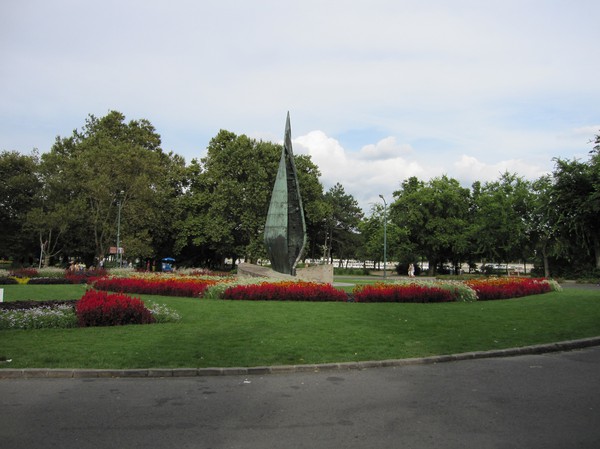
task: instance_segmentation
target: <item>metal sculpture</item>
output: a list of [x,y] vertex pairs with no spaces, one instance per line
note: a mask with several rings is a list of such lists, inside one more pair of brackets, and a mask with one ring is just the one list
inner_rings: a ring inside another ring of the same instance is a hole
[[284,142],[277,174],[273,189],[265,226],[264,237],[268,256],[271,262],[272,269],[278,272],[292,275],[296,275],[296,267],[301,258],[306,241],[306,227],[297,174],[294,161],[291,138],[290,116],[288,111],[286,123]]

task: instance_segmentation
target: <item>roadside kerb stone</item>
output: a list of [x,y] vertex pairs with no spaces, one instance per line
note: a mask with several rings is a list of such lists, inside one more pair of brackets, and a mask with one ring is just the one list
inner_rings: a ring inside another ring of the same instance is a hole
[[47,370],[47,377],[52,378],[70,378],[74,377],[74,370],[72,369],[60,369],[50,370],[51,369]]
[[223,368],[201,368],[199,369],[198,370],[198,375],[201,376],[221,376],[225,374]]
[[328,371],[359,370],[373,368],[431,364],[484,358],[503,357],[566,351],[600,345],[600,336],[591,338],[513,348],[485,351],[478,351],[448,355],[433,356],[421,358],[393,359],[389,360],[317,364],[244,367],[220,368],[188,368],[166,369],[159,368],[147,369],[122,369],[118,370],[104,369],[54,369],[40,368],[22,369],[0,368],[0,379],[29,378],[107,378],[126,377],[130,378],[153,377],[187,377],[237,375],[257,375]]
[[173,370],[171,369],[150,369],[149,368],[147,377],[156,377],[160,378],[165,377],[173,377]]
[[198,376],[198,369],[186,368],[180,368],[176,369],[173,369],[172,372],[173,377],[191,377]]

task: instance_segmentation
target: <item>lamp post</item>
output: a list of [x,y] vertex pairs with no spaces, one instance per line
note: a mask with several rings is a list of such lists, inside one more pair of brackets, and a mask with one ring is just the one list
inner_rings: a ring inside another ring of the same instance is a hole
[[124,192],[121,192],[121,196],[118,200],[117,204],[118,208],[117,234],[117,260],[119,268],[123,267],[122,266],[122,253],[120,245],[120,228],[121,216],[122,202],[123,204],[122,196]]
[[387,258],[387,204],[385,198],[380,193],[379,197],[383,200],[384,206],[384,280],[385,280],[387,276],[386,272]]
[[120,261],[120,226],[121,210],[121,206],[122,204],[120,199],[117,204],[118,208],[118,212],[117,233],[117,249],[116,247],[117,253],[117,262],[120,269],[121,264]]

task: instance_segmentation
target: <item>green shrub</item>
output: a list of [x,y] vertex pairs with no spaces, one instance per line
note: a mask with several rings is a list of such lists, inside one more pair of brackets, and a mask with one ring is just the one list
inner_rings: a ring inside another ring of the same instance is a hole
[[155,320],[151,313],[140,299],[127,296],[123,294],[109,294],[102,291],[88,290],[77,303],[76,308],[76,313],[80,327],[97,326],[109,326],[135,324],[149,324],[154,322]]
[[369,275],[369,270],[365,268],[350,268],[338,267],[334,267],[334,275],[358,276]]

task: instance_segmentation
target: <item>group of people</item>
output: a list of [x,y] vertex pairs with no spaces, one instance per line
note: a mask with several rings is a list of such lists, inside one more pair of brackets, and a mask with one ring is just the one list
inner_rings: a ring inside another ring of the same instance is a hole
[[73,272],[77,271],[81,272],[86,270],[86,265],[80,262],[71,262],[69,268],[69,270]]

